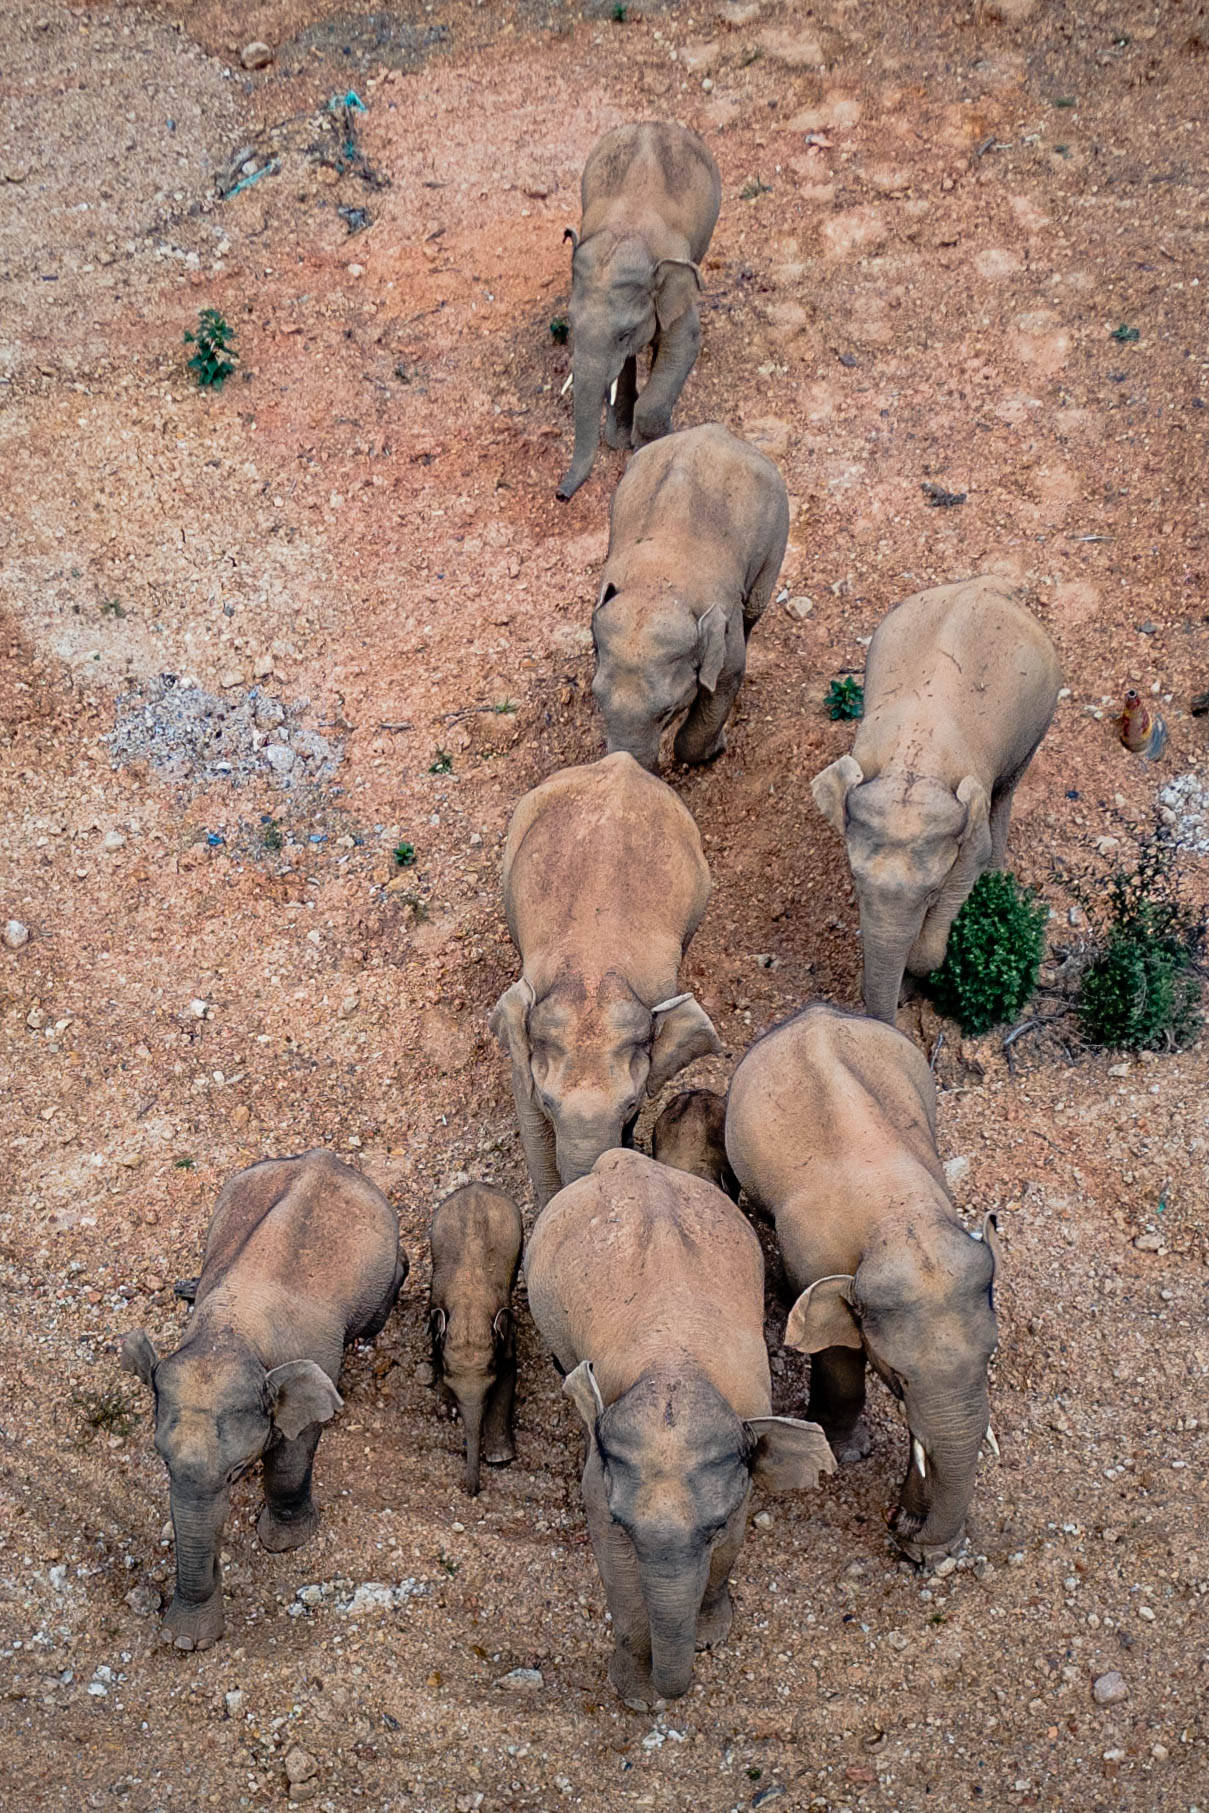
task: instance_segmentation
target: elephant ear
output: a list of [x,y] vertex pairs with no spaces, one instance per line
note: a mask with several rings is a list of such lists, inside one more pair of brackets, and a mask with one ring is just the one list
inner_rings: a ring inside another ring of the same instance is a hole
[[992,1284],[997,1274],[1001,1263],[1001,1249],[998,1233],[998,1224],[996,1214],[988,1211],[984,1216],[979,1229],[972,1232],[972,1238],[985,1244],[990,1253],[992,1264]]
[[646,1084],[648,1096],[654,1097],[672,1077],[697,1057],[721,1052],[722,1045],[710,1018],[691,993],[683,993],[659,1004],[652,1009],[653,1026],[650,1068]]
[[696,293],[704,288],[700,272],[696,264],[688,260],[667,258],[658,261],[654,268],[655,298],[656,313],[660,329],[664,332],[675,323],[695,301]]
[[966,775],[956,787],[956,800],[966,808],[966,821],[959,837],[959,843],[963,847],[973,838],[986,845],[988,852],[990,847],[989,818],[989,800],[986,791],[980,782],[972,775]]
[[120,1352],[120,1364],[124,1370],[140,1378],[148,1387],[152,1385],[152,1376],[158,1360],[155,1348],[145,1331],[139,1330],[130,1333],[124,1338]]
[[327,1422],[344,1404],[329,1376],[312,1360],[299,1360],[285,1363],[267,1372],[265,1383],[271,1418],[284,1438],[292,1441],[313,1424]]
[[499,997],[489,1017],[489,1029],[510,1056],[513,1068],[514,1080],[519,1082],[525,1094],[532,1098],[534,1087],[530,1063],[531,1051],[528,1030],[528,1015],[535,999],[535,991],[523,976]]
[[584,1421],[593,1441],[596,1423],[605,1409],[591,1362],[584,1359],[564,1378],[563,1393],[571,1399]]
[[716,689],[725,658],[728,623],[727,615],[722,607],[715,605],[709,608],[698,621],[698,682],[706,691],[713,693]]
[[746,1420],[744,1427],[756,1446],[751,1461],[753,1477],[772,1492],[781,1492],[815,1488],[821,1474],[836,1472],[836,1461],[822,1428],[816,1423],[788,1417],[771,1416]]
[[849,754],[845,754],[815,776],[811,784],[812,795],[819,811],[842,837],[846,829],[845,809],[848,792],[863,781],[863,774],[858,762]]
[[836,1345],[859,1350],[862,1346],[860,1326],[850,1298],[854,1279],[851,1274],[837,1274],[818,1280],[802,1293],[791,1309],[786,1328],[784,1344],[801,1352],[814,1353]]

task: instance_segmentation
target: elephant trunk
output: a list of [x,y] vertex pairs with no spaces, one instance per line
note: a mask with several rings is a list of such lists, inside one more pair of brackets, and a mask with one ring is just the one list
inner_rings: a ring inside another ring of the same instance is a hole
[[907,1405],[912,1442],[906,1478],[891,1527],[898,1543],[913,1560],[922,1561],[954,1550],[963,1539],[966,1515],[973,1492],[980,1448],[989,1422],[989,1400],[984,1378],[977,1386],[948,1395],[940,1405],[910,1400]]
[[644,1564],[640,1558],[638,1570],[640,1586],[649,1621],[651,1638],[651,1676],[656,1693],[665,1700],[683,1696],[691,1685],[699,1613],[708,1579],[710,1559],[708,1548],[699,1553],[691,1551],[661,1558],[657,1563]]
[[574,446],[572,463],[558,485],[556,495],[561,502],[569,500],[590,474],[598,446],[602,408],[611,381],[606,364],[594,358],[581,357],[577,354],[573,362]]
[[170,1494],[170,1508],[175,1540],[177,1579],[176,1598],[189,1604],[200,1605],[209,1601],[222,1589],[218,1553],[229,1502],[229,1492],[225,1487],[214,1494],[200,1494],[183,1490],[173,1484]]
[[598,1158],[606,1151],[626,1144],[626,1130],[619,1118],[610,1117],[586,1126],[570,1128],[556,1127],[556,1162],[561,1181],[564,1186],[589,1173]]
[[650,714],[623,716],[605,711],[606,753],[611,755],[620,751],[628,753],[647,771],[654,773],[658,770],[661,738],[663,726],[659,719]]
[[891,1024],[895,1023],[900,991],[909,953],[919,934],[924,916],[922,907],[917,911],[889,912],[861,897],[860,914],[863,960],[862,994],[866,1012],[870,1017]]
[[478,1496],[480,1489],[481,1449],[485,1402],[484,1394],[464,1394],[458,1393],[458,1407],[465,1431],[465,1484],[467,1492],[471,1497]]

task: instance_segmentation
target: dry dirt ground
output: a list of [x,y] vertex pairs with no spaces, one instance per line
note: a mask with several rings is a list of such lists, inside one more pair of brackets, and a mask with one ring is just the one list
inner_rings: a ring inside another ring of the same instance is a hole
[[[897,1564],[881,1519],[905,1456],[880,1393],[873,1456],[806,1499],[769,1501],[737,1564],[734,1637],[658,1717],[623,1710],[605,1683],[608,1634],[578,1498],[575,1418],[525,1321],[516,1466],[462,1497],[457,1436],[424,1386],[427,1216],[466,1173],[526,1192],[503,1063],[485,1013],[516,968],[498,910],[498,846],[516,798],[552,768],[602,752],[590,698],[589,614],[620,457],[606,452],[570,506],[553,499],[570,444],[569,353],[548,331],[566,304],[578,171],[599,132],[627,118],[671,114],[705,133],[723,170],[724,208],[707,263],[703,350],[678,421],[725,420],[775,453],[795,500],[784,599],[759,627],[730,752],[709,771],[672,777],[702,828],[716,891],[685,970],[728,1045],[700,1074],[720,1085],[754,1034],[816,993],[853,1001],[859,952],[843,850],[810,806],[808,777],[847,744],[820,704],[889,605],[912,589],[990,567],[1020,576],[1059,646],[1070,691],[1018,798],[1012,862],[1054,900],[1052,977],[1079,945],[1051,870],[1148,823],[1163,779],[1205,769],[1207,724],[1187,704],[1206,685],[1206,159],[1209,23],[1201,0],[668,6],[446,1],[357,15],[307,0],[77,6],[10,0],[0,24],[3,900],[31,938],[0,956],[3,1123],[0,1640],[5,1798],[27,1809],[256,1807],[285,1803],[287,1750],[313,1757],[312,1803],[327,1810],[683,1807],[1189,1809],[1209,1807],[1209,1365],[1204,1046],[1142,1064],[1037,1035],[970,1046],[929,1018],[916,1029],[940,1055],[942,1142],[966,1211],[999,1210],[1006,1250],[993,1395],[1003,1462],[981,1474],[967,1560],[942,1579]],[[255,1477],[240,1485],[227,1534],[228,1634],[204,1656],[162,1650],[155,1611],[170,1576],[166,1479],[116,1344],[132,1325],[171,1345],[184,1324],[170,1281],[193,1272],[219,1183],[250,1160],[323,1143],[356,1160],[397,1202],[413,1272],[391,1323],[346,1365],[346,1407],[319,1449],[322,1534],[303,1552],[271,1557],[254,1544]],[[1123,751],[1106,720],[1129,682],[1162,696],[1172,742],[1159,769]],[[210,304],[235,327],[240,372],[218,393],[191,384],[182,334]],[[328,101],[358,94],[354,168]],[[778,1409],[801,1404],[802,1365],[777,1359]],[[1129,1697],[1100,1707],[1091,1683],[1115,1668]],[[969,494],[962,507],[929,508],[924,480]],[[276,60],[250,75],[237,53],[259,36]],[[514,1667],[541,1671],[528,1694],[496,1685]]]

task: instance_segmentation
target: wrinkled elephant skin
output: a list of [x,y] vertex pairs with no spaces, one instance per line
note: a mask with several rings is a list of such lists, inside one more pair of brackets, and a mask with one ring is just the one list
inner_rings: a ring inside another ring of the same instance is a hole
[[430,1228],[432,1267],[429,1308],[435,1371],[448,1398],[456,1405],[466,1435],[465,1484],[471,1497],[479,1493],[481,1460],[494,1467],[508,1464],[514,1457],[512,1411],[516,1377],[516,1344],[511,1299],[518,1271],[523,1234],[520,1211],[509,1196],[489,1186],[473,1182],[454,1192],[435,1209]]

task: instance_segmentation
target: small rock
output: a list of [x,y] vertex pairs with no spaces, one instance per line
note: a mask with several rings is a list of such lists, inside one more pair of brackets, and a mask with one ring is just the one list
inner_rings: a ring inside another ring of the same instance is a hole
[[312,1778],[305,1781],[290,1784],[288,1792],[291,1803],[299,1803],[308,1801],[316,1797],[321,1788],[317,1778]]
[[896,1630],[889,1632],[886,1640],[889,1647],[900,1652],[906,1650],[908,1646],[908,1639],[901,1631]]
[[1102,855],[1108,855],[1120,848],[1120,839],[1109,834],[1098,838],[1095,846],[1098,853]]
[[250,1110],[246,1104],[240,1103],[231,1111],[230,1120],[233,1127],[241,1129],[247,1125],[250,1119]]
[[351,1018],[356,1012],[359,1006],[359,997],[355,994],[349,994],[342,999],[339,1009],[340,1017],[346,1019]]
[[45,1025],[46,1019],[45,1012],[36,1005],[27,1012],[25,1024],[31,1030],[39,1031]]
[[1068,924],[1075,928],[1082,928],[1086,923],[1086,916],[1080,907],[1072,906],[1068,911]]
[[151,1294],[157,1293],[164,1288],[165,1280],[157,1274],[151,1273],[146,1275],[143,1281],[143,1287],[145,1291]]
[[423,1386],[431,1386],[435,1380],[435,1371],[433,1365],[428,1361],[420,1361],[415,1368],[414,1375],[416,1382]]
[[102,841],[102,850],[108,854],[113,854],[124,848],[127,840],[125,835],[116,829],[112,829],[106,833]]
[[787,614],[798,620],[803,620],[810,615],[814,608],[814,601],[811,597],[804,595],[792,595],[786,602],[784,607]]
[[767,1511],[761,1511],[754,1516],[752,1520],[755,1525],[762,1529],[767,1529],[772,1527],[773,1521],[772,1515]]
[[262,654],[256,658],[253,664],[253,675],[257,680],[269,677],[273,670],[273,657],[268,654]]
[[316,1760],[299,1746],[293,1746],[284,1757],[284,1767],[287,1778],[291,1785],[308,1780],[317,1774],[318,1766]]
[[493,1684],[498,1688],[516,1692],[536,1692],[544,1686],[544,1678],[540,1670],[529,1668],[515,1668],[497,1679]]
[[210,1004],[205,998],[197,997],[190,1000],[188,1010],[191,1017],[202,1021],[210,1016]]
[[220,684],[223,688],[228,690],[240,687],[243,683],[244,676],[242,670],[236,669],[230,669],[223,672],[220,676]]
[[970,1163],[969,1158],[964,1156],[955,1156],[944,1163],[944,1171],[947,1182],[951,1185],[958,1183],[968,1172]]
[[935,1566],[933,1570],[934,1576],[939,1579],[945,1578],[956,1570],[957,1564],[956,1558],[950,1555],[942,1558]]
[[1160,1234],[1151,1232],[1139,1235],[1134,1239],[1132,1244],[1136,1250],[1149,1253],[1162,1253],[1165,1249],[1165,1241]]
[[244,1699],[244,1694],[242,1690],[235,1689],[226,1692],[224,1696],[224,1704],[229,1717],[237,1717],[241,1711]]
[[1130,1066],[1128,1062],[1123,1061],[1109,1066],[1107,1074],[1112,1077],[1127,1077],[1130,1072]]
[[149,1581],[145,1580],[140,1582],[125,1595],[125,1603],[138,1617],[149,1617],[158,1613],[162,1603],[162,1596],[158,1588]]
[[1096,1703],[1103,1706],[1118,1704],[1128,1697],[1129,1689],[1120,1671],[1112,1670],[1097,1678],[1093,1685],[1093,1697]]
[[270,744],[264,751],[266,761],[276,774],[284,778],[289,775],[294,768],[297,759],[293,750],[281,744]]
[[258,70],[272,64],[274,53],[271,47],[262,41],[256,40],[246,45],[241,52],[241,63],[246,70]]
[[3,941],[7,948],[14,951],[21,949],[29,940],[30,934],[28,926],[16,919],[11,919],[6,923],[3,935]]

